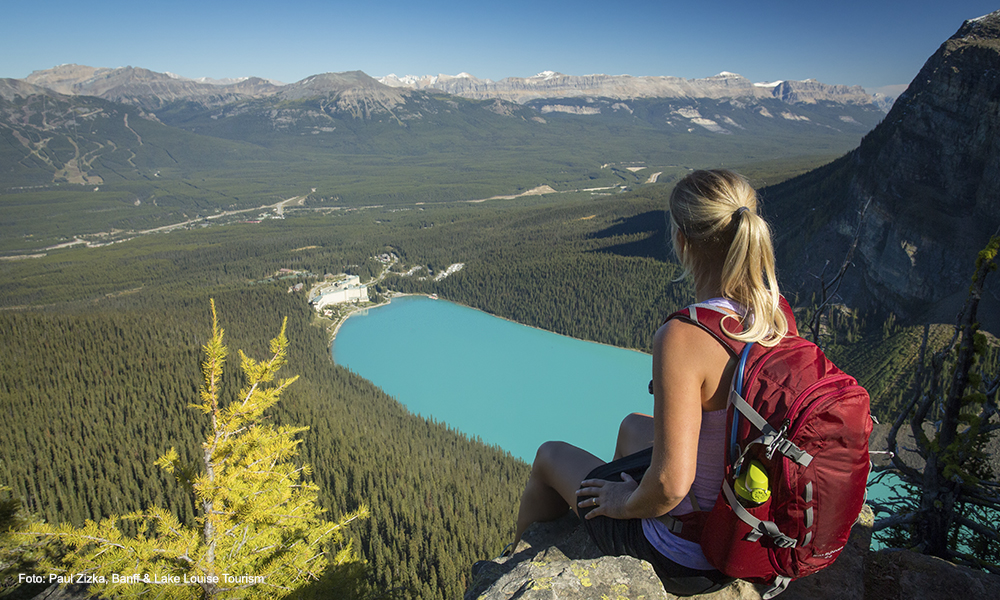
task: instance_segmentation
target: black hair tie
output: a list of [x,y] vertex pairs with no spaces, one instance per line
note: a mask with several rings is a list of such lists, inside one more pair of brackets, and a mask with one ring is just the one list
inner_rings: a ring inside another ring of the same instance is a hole
[[745,206],[741,206],[732,215],[730,227],[738,227],[742,220],[742,215],[750,209]]

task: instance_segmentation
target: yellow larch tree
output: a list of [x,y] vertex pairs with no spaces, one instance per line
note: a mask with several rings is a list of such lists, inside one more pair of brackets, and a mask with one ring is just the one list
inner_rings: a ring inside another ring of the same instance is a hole
[[21,533],[35,544],[57,541],[63,548],[58,559],[43,559],[42,570],[61,583],[89,582],[92,594],[118,598],[281,598],[322,577],[329,567],[347,566],[360,560],[341,530],[352,521],[369,516],[365,505],[334,522],[326,521],[317,502],[318,488],[308,480],[310,467],[294,463],[301,440],[295,437],[307,427],[275,426],[265,422],[262,416],[296,378],[278,379],[276,374],[286,363],[285,320],[278,335],[270,343],[270,358],[259,362],[240,352],[241,365],[247,382],[237,398],[224,407],[220,402],[220,387],[227,351],[212,301],[212,337],[204,347],[203,382],[198,403],[190,405],[211,417],[211,432],[202,446],[202,466],[183,465],[175,448],[170,448],[156,463],[179,478],[193,492],[200,514],[194,527],[183,525],[170,511],[156,507],[79,526],[38,524]]

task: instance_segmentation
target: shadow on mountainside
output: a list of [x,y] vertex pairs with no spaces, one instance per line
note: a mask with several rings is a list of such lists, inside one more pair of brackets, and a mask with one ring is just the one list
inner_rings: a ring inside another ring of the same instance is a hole
[[652,258],[657,260],[666,261],[670,260],[671,252],[669,245],[667,222],[664,211],[653,210],[618,220],[613,225],[591,235],[591,239],[604,240],[613,240],[617,238],[619,242],[609,246],[593,250],[592,252],[608,253],[626,257]]

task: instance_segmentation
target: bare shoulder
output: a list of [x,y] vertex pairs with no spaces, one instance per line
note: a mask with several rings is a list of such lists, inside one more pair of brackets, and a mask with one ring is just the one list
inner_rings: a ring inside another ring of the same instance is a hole
[[703,373],[713,373],[726,365],[730,358],[728,350],[708,332],[696,325],[682,319],[672,319],[661,326],[657,331],[654,338],[654,355],[658,355],[663,360],[674,364],[690,366]]
[[712,347],[717,347],[721,349],[721,344],[707,331],[695,324],[682,319],[675,318],[664,323],[657,331],[654,337],[654,347],[669,347],[678,346],[691,348]]

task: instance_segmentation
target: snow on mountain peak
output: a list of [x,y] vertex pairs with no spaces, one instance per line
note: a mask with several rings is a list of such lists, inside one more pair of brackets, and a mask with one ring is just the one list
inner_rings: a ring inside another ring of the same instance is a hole
[[456,75],[443,74],[418,76],[412,75],[398,76],[394,74],[390,74],[377,79],[380,83],[394,87],[407,87],[415,89],[425,89],[433,87],[444,89],[452,82],[457,80],[461,81],[474,83],[478,82],[488,84],[493,82],[488,79],[481,80],[467,72],[461,72]]
[[208,77],[188,78],[169,71],[162,73],[172,79],[180,81],[188,81],[197,83],[215,85],[220,86],[225,85],[229,85],[246,81],[249,77],[228,78],[220,79],[216,79]]
[[436,82],[437,78],[435,77],[419,77],[411,75],[405,75],[401,77],[393,73],[378,79],[379,82],[388,85],[395,83],[403,84],[408,86],[412,86],[422,80],[430,79],[432,82]]
[[969,19],[968,22],[973,23],[979,23],[984,21],[992,17],[996,16],[1000,17],[1000,10],[972,19]]

